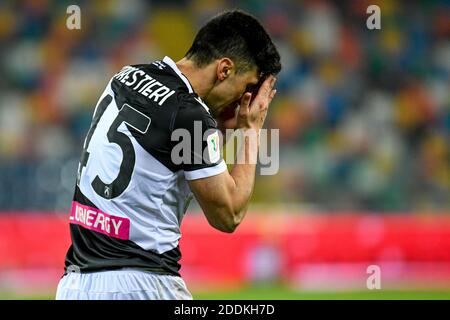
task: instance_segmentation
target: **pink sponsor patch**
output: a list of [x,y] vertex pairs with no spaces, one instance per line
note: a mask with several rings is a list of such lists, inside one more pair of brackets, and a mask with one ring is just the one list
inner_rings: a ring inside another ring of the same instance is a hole
[[129,240],[130,221],[128,218],[124,218],[107,214],[95,208],[81,204],[73,200],[70,218],[70,223],[78,224],[86,228],[118,239]]

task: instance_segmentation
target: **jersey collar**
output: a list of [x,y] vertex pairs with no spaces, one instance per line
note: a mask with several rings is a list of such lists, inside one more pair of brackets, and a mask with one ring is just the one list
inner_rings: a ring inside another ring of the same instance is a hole
[[166,56],[165,56],[163,60],[163,62],[170,66],[177,74],[187,87],[189,91],[189,93],[193,93],[194,91],[191,85],[186,77],[179,69],[176,64],[170,57]]
[[[166,56],[163,58],[163,62],[170,66],[177,74],[187,87],[189,91],[189,93],[194,93],[194,91],[189,81],[185,75],[180,71],[176,64],[170,57]],[[201,99],[198,95],[195,98],[206,110],[209,114],[209,108]]]

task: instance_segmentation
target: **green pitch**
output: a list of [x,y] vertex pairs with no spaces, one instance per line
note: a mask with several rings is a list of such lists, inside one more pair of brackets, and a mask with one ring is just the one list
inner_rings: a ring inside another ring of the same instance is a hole
[[[430,299],[437,300],[450,300],[450,288],[445,290],[385,290],[345,291],[326,291],[322,292],[312,291],[298,291],[279,285],[267,285],[265,286],[249,286],[234,290],[219,290],[197,291],[193,290],[194,299],[199,300],[295,300],[378,300],[382,299],[389,300],[426,300]],[[0,299],[16,299],[37,300],[43,299],[54,300],[54,294],[21,294],[4,292],[0,292]]]
[[313,291],[297,291],[279,286],[271,287],[249,287],[235,291],[223,291],[193,292],[194,299],[217,300],[229,300],[233,299],[240,300],[249,300],[253,299],[258,300],[348,300],[425,300],[431,299],[434,300],[450,300],[450,289],[446,290],[414,290],[410,291],[404,290],[377,290],[355,291],[329,291],[325,292]]

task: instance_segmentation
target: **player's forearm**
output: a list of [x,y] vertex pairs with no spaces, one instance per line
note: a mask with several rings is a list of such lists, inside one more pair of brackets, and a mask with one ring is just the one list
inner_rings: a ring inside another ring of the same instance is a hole
[[258,135],[247,131],[246,134],[240,136],[242,143],[238,144],[234,165],[230,173],[226,172],[206,179],[198,179],[190,180],[189,183],[191,189],[195,195],[209,223],[215,228],[224,232],[233,232],[243,219],[245,215],[253,190],[255,179],[256,164],[258,149]]
[[235,165],[233,167],[230,174],[234,182],[234,187],[231,193],[233,202],[234,218],[236,225],[242,221],[246,213],[253,192],[255,180],[256,165],[258,149],[259,132],[255,130],[240,131],[243,135],[242,144],[238,149],[237,152]]

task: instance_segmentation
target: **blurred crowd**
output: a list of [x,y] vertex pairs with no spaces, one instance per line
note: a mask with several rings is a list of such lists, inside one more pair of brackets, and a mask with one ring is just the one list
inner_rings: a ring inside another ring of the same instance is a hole
[[[143,63],[169,55],[176,61],[183,57],[198,29],[212,16],[225,9],[239,8],[250,12],[260,19],[273,37],[282,57],[283,70],[278,77],[278,91],[267,120],[267,127],[280,129],[280,169],[278,175],[258,177],[253,203],[300,207],[322,211],[364,211],[389,212],[448,211],[450,207],[450,1],[318,1],[258,0],[236,1],[217,0],[169,1],[57,1],[31,0],[26,1],[1,1],[0,9],[0,210],[67,210],[70,204],[81,147],[96,103],[110,77],[126,64]],[[368,30],[366,7],[377,3],[381,9],[381,30]],[[69,30],[66,25],[68,5],[77,4],[81,10],[81,30]]]

